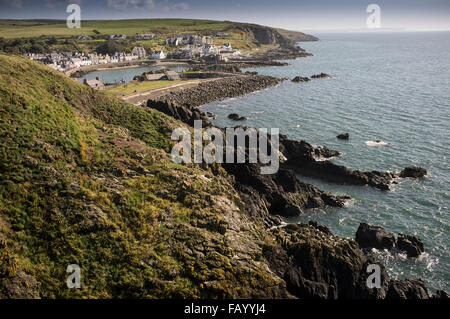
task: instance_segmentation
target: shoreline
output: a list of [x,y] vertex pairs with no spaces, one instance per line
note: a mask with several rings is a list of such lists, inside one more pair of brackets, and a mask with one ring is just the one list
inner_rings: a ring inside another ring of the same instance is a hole
[[[248,214],[264,221],[269,232],[277,233],[284,242],[288,238],[312,230],[304,224],[284,225],[283,218],[299,216],[307,209],[322,207],[339,207],[344,208],[351,198],[347,196],[338,196],[321,190],[312,185],[302,183],[297,179],[296,174],[317,177],[326,181],[341,184],[350,184],[360,186],[370,186],[387,192],[396,179],[410,177],[416,178],[422,176],[408,176],[409,167],[401,172],[376,171],[362,172],[332,163],[333,158],[340,156],[340,152],[319,146],[315,147],[304,141],[297,141],[280,134],[280,152],[283,159],[279,172],[271,176],[260,175],[259,170],[260,164],[220,164],[234,179],[234,187],[244,201]],[[228,98],[237,97],[279,84],[285,79],[256,75],[246,75],[238,90],[233,91],[233,81],[236,81],[236,77],[220,79],[209,83],[204,87],[187,89],[176,93],[169,93],[157,99],[148,99],[146,106],[166,114],[191,126],[194,120],[202,120],[206,125],[210,125],[210,114],[203,113],[200,109],[203,104]],[[394,280],[390,278],[382,263],[365,254],[358,244],[350,240],[352,247],[347,253],[359,256],[348,261],[344,267],[352,267],[352,279],[355,284],[350,292],[344,293],[352,298],[361,297],[380,299],[401,297],[414,289],[414,298],[428,298],[437,296],[442,293],[438,291],[434,296],[430,296],[423,279]],[[302,296],[304,289],[309,290],[309,294],[323,298],[329,298],[336,294],[326,279],[322,279],[321,284],[328,288],[324,291],[304,282],[300,283],[289,275],[285,280],[290,287],[289,292],[296,296]],[[381,267],[384,279],[381,290],[368,292],[360,280],[365,283],[364,265],[375,263]],[[273,254],[270,265],[274,272],[286,275],[286,268],[294,267],[293,273],[308,266],[297,260],[294,265],[279,254]],[[307,257],[316,263],[319,271],[324,273],[335,272],[335,264],[326,266],[328,262],[313,254]],[[327,227],[310,221],[309,225],[319,233],[330,235],[338,241],[345,240],[332,234]],[[260,81],[264,84],[258,87],[250,84],[249,79]],[[341,252],[333,252],[329,258],[340,258]],[[334,274],[338,279],[349,280],[347,276]],[[297,196],[304,198],[302,202],[292,200]],[[260,207],[266,207],[266,214],[261,214]],[[315,238],[314,233],[308,233],[307,238]],[[324,242],[313,245],[328,245]],[[231,91],[223,88],[231,86]],[[307,245],[308,249],[314,249]]]
[[190,64],[182,60],[178,62],[168,61],[156,61],[158,62],[153,61],[139,60],[140,61],[122,62],[106,64],[101,64],[93,66],[84,66],[76,69],[72,69],[62,73],[66,75],[73,78],[79,78],[83,76],[73,76],[78,73],[85,75],[96,72],[101,71],[115,70],[122,69],[129,69],[145,67],[173,66],[187,66]]

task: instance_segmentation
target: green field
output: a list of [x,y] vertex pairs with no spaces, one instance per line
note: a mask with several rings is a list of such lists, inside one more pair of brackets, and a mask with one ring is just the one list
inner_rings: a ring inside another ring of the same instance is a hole
[[113,95],[120,96],[126,95],[130,95],[134,93],[140,93],[151,90],[156,89],[162,88],[178,84],[184,81],[145,81],[143,82],[134,82],[123,84],[107,90],[106,92]]
[[[137,19],[133,20],[111,20],[89,21],[82,21],[80,29],[69,29],[66,25],[66,21],[46,20],[0,20],[0,37],[7,38],[28,38],[32,37],[36,38],[53,36],[58,37],[85,35],[97,36],[115,34],[123,34],[130,36],[140,33],[148,32],[167,35],[176,34],[180,32],[188,32],[207,33],[231,30],[235,23],[229,22],[206,20],[180,19]],[[97,35],[94,30],[100,31],[100,35]]]

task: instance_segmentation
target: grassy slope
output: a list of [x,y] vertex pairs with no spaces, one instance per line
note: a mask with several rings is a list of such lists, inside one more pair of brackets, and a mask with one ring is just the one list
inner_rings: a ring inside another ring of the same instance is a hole
[[[48,68],[22,58],[0,54],[0,297],[43,297],[50,298],[73,297],[144,297],[279,297],[283,291],[281,281],[270,273],[261,255],[262,249],[274,241],[240,211],[241,201],[230,185],[223,171],[217,168],[204,169],[194,166],[174,165],[166,152],[170,149],[170,131],[181,124],[161,114],[127,104],[86,87]],[[66,286],[66,267],[74,262],[82,268],[82,290],[69,290]]]
[[29,21],[0,20],[0,37],[9,38],[51,36],[73,36],[86,34],[91,35],[95,35],[94,30],[100,31],[102,35],[117,34],[125,34],[129,36],[133,36],[137,33],[150,32],[156,32],[165,34],[181,32],[208,31],[215,32],[228,30],[233,24],[229,22],[206,20],[178,19],[137,19],[133,20],[88,21],[83,21],[80,29],[69,29],[64,21],[57,23],[33,23]]
[[169,81],[163,80],[165,81],[155,81],[133,82],[124,84],[108,89],[106,93],[119,96],[130,95],[136,93],[140,93],[151,90],[156,89],[162,88],[183,83],[183,81]]

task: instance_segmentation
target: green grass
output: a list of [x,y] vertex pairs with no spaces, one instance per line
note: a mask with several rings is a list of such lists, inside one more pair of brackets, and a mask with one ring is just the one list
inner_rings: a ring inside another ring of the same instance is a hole
[[132,82],[117,86],[106,91],[109,94],[115,95],[117,96],[130,95],[143,92],[166,87],[179,84],[184,82],[182,81],[145,81],[143,82]]
[[95,36],[94,30],[98,30],[102,35],[119,34],[125,34],[128,36],[133,36],[137,33],[152,32],[160,34],[175,34],[181,32],[215,32],[228,30],[233,24],[229,22],[206,20],[180,19],[138,19],[134,20],[116,20],[94,21],[82,21],[81,29],[68,29],[65,21],[50,21],[52,23],[27,21],[0,20],[0,37],[8,38],[33,37],[47,37],[51,36],[62,37],[83,35],[85,34]]
[[[221,167],[204,168],[192,165],[175,165],[170,158],[171,132],[182,124],[158,112],[128,104],[87,87],[49,68],[23,58],[0,53],[0,298],[201,298],[267,298],[280,296],[280,282],[259,262],[253,261],[253,256],[261,253],[263,245],[270,241],[256,224],[249,229],[249,217],[237,208],[243,205]],[[82,272],[82,288],[70,290],[66,288],[67,266],[74,263],[80,265]],[[223,233],[227,217],[241,233],[235,240],[230,240]],[[247,238],[251,245],[239,244],[240,238]],[[242,259],[235,260],[237,246]],[[248,246],[249,251],[240,251]]]

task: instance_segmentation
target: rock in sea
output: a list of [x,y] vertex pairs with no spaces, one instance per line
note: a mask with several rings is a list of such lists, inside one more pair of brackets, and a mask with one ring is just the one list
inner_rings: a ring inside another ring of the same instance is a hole
[[406,251],[408,257],[418,257],[423,251],[424,253],[424,245],[422,241],[418,238],[414,236],[410,235],[405,235],[400,233],[399,235],[398,233],[397,243],[397,247],[399,250]]
[[400,173],[400,177],[405,178],[405,177],[418,178],[424,177],[427,173],[427,170],[423,168],[419,167],[407,167]]
[[295,83],[303,82],[307,82],[311,81],[311,79],[307,77],[304,77],[299,76],[295,77],[293,80],[292,78],[292,82],[297,82]]
[[312,79],[323,78],[331,78],[331,76],[327,74],[323,73],[320,74],[311,76]]
[[386,249],[390,249],[394,247],[395,243],[395,238],[393,234],[386,231],[383,227],[377,226],[372,226],[365,223],[361,223],[358,229],[355,237],[355,241],[359,244],[360,248],[369,248]]
[[344,133],[337,135],[337,137],[338,139],[347,140],[349,139],[349,133]]
[[235,121],[243,121],[247,120],[247,118],[234,113],[229,115],[228,114],[228,118]]

